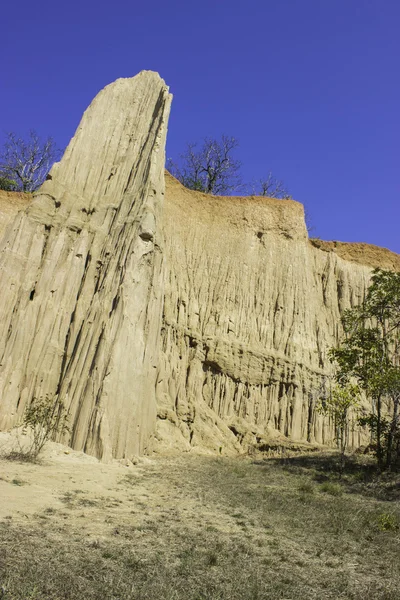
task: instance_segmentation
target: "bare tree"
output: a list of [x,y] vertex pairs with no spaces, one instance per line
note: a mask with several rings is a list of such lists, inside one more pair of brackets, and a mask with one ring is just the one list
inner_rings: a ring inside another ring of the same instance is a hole
[[28,192],[32,192],[39,188],[44,181],[53,163],[59,159],[61,153],[57,148],[53,138],[49,137],[46,140],[42,141],[36,132],[31,130],[26,140],[17,136],[13,131],[6,134],[6,139],[3,150],[0,154],[0,175],[1,179],[11,182],[13,189]]
[[266,178],[260,179],[254,183],[251,190],[253,195],[266,196],[271,198],[284,199],[292,199],[292,198],[284,184],[284,183],[273,176],[272,172],[269,172]]
[[196,143],[187,144],[186,152],[180,155],[180,160],[176,163],[170,158],[167,163],[167,168],[182,184],[191,189],[197,190],[216,195],[223,195],[238,190],[241,186],[239,171],[241,162],[233,157],[233,153],[239,144],[235,138],[223,135],[220,140],[205,138],[199,149]]

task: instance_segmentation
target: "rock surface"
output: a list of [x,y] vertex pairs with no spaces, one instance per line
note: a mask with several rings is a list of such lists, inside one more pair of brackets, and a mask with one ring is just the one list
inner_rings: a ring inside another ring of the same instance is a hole
[[10,222],[14,219],[18,212],[28,206],[32,200],[31,194],[19,192],[11,192],[0,190],[0,241]]
[[[157,437],[161,448],[205,446],[215,451],[232,451],[236,448],[280,436],[316,443],[333,443],[332,425],[315,413],[315,401],[331,370],[327,355],[328,349],[337,342],[343,310],[359,303],[363,298],[370,279],[371,267],[400,268],[400,257],[386,250],[364,244],[346,244],[309,241],[305,225],[303,207],[298,202],[256,197],[242,198],[213,197],[188,190],[168,174],[164,219],[165,252],[167,272],[163,320],[161,369],[157,385],[158,412],[159,418]],[[359,444],[359,433],[354,433],[353,444]]]
[[[286,444],[288,439],[304,444],[333,443],[332,425],[315,412],[315,403],[332,369],[326,353],[338,340],[342,311],[363,300],[374,266],[400,270],[400,256],[374,246],[308,240],[301,203],[256,197],[215,197],[188,190],[167,173],[164,199],[164,146],[171,95],[156,73],[143,72],[133,79],[121,79],[103,89],[90,106],[62,159],[35,197],[0,194],[0,279],[3,301],[0,317],[0,430],[14,426],[33,397],[58,396],[70,410],[71,433],[62,440],[75,448],[104,459],[127,458],[146,451],[207,450],[225,454],[243,450],[254,444]],[[360,443],[360,432],[353,432],[353,445]]]
[[53,166],[48,179],[34,197],[32,203],[9,224],[0,243],[0,281],[3,302],[0,317],[0,429],[6,429],[14,425],[33,398],[49,395],[60,397],[70,411],[70,436],[66,441],[75,448],[105,459],[144,452],[155,425],[155,384],[162,301],[162,255],[159,220],[164,191],[163,169],[166,128],[171,98],[163,80],[155,73],[143,72],[131,79],[119,79],[100,92],[87,110],[60,163]]

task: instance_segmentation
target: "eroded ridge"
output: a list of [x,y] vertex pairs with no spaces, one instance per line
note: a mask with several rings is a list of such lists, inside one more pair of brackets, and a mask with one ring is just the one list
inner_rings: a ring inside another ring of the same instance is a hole
[[134,78],[117,80],[99,93],[87,110],[60,163],[55,165],[31,204],[16,216],[5,232],[0,249],[0,283],[2,291],[2,310],[0,316],[0,429],[14,426],[26,406],[33,398],[48,395],[59,396],[70,411],[71,433],[66,441],[74,447],[103,458],[127,456],[144,451],[156,420],[155,385],[162,299],[162,250],[158,230],[164,191],[165,138],[171,97],[164,82],[156,73],[142,72]]
[[[161,447],[192,448],[196,446],[224,452],[233,451],[264,440],[278,437],[320,444],[333,444],[333,425],[315,411],[316,401],[326,388],[332,369],[327,350],[339,340],[341,317],[344,310],[361,302],[368,287],[372,270],[368,252],[358,256],[357,262],[311,245],[306,230],[302,205],[296,202],[253,197],[245,198],[220,198],[189,191],[168,175],[164,224],[167,273],[163,317],[161,362],[157,390],[159,418],[158,437]],[[354,446],[360,443],[360,432],[356,428],[351,434]],[[395,263],[399,257],[387,251]]]

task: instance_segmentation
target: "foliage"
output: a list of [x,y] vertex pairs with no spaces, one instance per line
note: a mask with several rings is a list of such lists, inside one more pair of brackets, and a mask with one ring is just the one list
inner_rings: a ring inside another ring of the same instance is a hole
[[330,358],[338,365],[338,377],[340,382],[347,382],[354,377],[362,389],[370,400],[373,408],[372,413],[363,417],[361,423],[369,426],[377,445],[377,456],[380,466],[390,467],[394,460],[400,460],[400,429],[399,414],[400,392],[400,274],[375,268],[372,277],[372,282],[364,300],[360,305],[346,311],[343,319],[344,339],[339,347],[331,349]]
[[341,496],[343,492],[343,490],[340,484],[334,482],[328,481],[322,483],[319,487],[320,491],[332,496]]
[[16,188],[16,182],[0,174],[0,190],[7,191],[14,191]]
[[394,531],[399,529],[399,522],[395,514],[389,513],[383,513],[378,516],[378,527],[380,531]]
[[331,417],[334,423],[336,433],[335,438],[339,447],[341,455],[341,464],[343,467],[345,451],[347,447],[350,415],[355,413],[359,407],[360,391],[358,385],[350,382],[343,382],[345,383],[335,385],[328,394],[318,399],[316,409],[319,413]]
[[30,446],[22,452],[29,458],[36,459],[47,442],[57,434],[63,434],[69,431],[67,423],[70,414],[66,410],[62,402],[57,399],[55,400],[47,395],[38,399],[34,399],[26,409],[23,416],[22,423],[24,430],[29,430],[31,434]]
[[27,192],[36,191],[44,181],[53,163],[59,159],[60,152],[57,148],[53,139],[49,137],[43,142],[35,131],[31,130],[27,139],[20,138],[13,132],[7,133],[3,150],[0,154],[0,168],[1,178],[12,183],[12,189]]
[[315,488],[312,482],[306,479],[305,479],[300,482],[300,483],[298,487],[298,491],[302,494],[313,494],[315,490]]

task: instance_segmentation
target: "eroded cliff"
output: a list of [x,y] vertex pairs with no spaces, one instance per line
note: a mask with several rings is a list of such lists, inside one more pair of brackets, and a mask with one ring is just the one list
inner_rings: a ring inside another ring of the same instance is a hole
[[60,163],[54,165],[48,178],[27,208],[19,213],[5,231],[0,248],[0,283],[2,291],[2,306],[0,314],[0,428],[5,429],[15,424],[26,406],[33,398],[43,396],[60,397],[70,412],[71,435],[65,440],[74,447],[103,458],[135,454],[145,450],[155,426],[155,383],[162,302],[162,254],[159,222],[164,191],[165,136],[171,96],[157,73],[143,72],[131,79],[120,79],[100,92],[87,110]]
[[[363,298],[370,279],[371,267],[400,268],[400,257],[386,250],[363,244],[346,244],[309,241],[305,225],[303,207],[298,202],[259,198],[213,197],[188,190],[167,173],[167,190],[164,217],[165,254],[167,271],[163,318],[161,370],[157,384],[158,411],[159,419],[157,435],[161,447],[185,447],[202,446],[225,451],[262,441],[281,434],[295,440],[331,444],[333,436],[332,426],[315,412],[315,403],[332,369],[326,353],[337,342],[343,310],[359,303]],[[358,444],[359,434],[354,432],[353,443]]]
[[[164,203],[164,151],[167,120],[171,98],[163,81],[155,73],[143,72],[134,78],[118,80],[103,90],[89,107],[61,162],[53,167],[48,180],[34,196],[0,193],[0,283],[3,291],[0,318],[0,429],[12,428],[33,398],[47,395],[60,398],[70,411],[71,432],[63,441],[104,459],[127,457],[153,449],[157,451],[203,449],[229,454],[277,437],[306,442],[332,443],[332,425],[315,412],[315,403],[332,369],[326,352],[338,340],[342,310],[362,301],[374,266],[400,270],[400,256],[366,244],[346,244],[308,239],[301,203],[255,197],[214,197],[187,190],[167,173]],[[359,432],[354,432],[353,444],[359,443]]]

